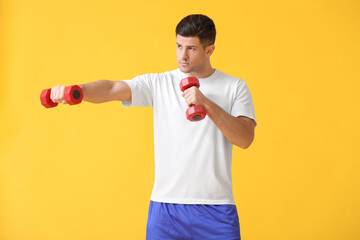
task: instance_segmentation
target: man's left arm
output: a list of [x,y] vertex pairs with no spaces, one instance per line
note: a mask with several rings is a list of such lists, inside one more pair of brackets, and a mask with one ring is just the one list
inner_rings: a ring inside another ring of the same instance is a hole
[[199,89],[195,87],[190,88],[185,90],[182,95],[185,99],[188,106],[195,105],[202,105],[205,109],[207,114],[215,124],[221,131],[227,139],[231,143],[240,147],[244,149],[248,148],[254,140],[254,136],[255,122],[254,120],[245,116],[241,116],[235,117],[231,115],[226,112],[220,107],[209,99],[204,96]]

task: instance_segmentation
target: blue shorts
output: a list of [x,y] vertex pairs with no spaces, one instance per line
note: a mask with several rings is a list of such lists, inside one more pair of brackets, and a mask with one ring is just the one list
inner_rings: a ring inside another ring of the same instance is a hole
[[179,204],[150,201],[146,232],[146,240],[240,240],[240,227],[236,205],[225,204],[221,205],[193,204]]

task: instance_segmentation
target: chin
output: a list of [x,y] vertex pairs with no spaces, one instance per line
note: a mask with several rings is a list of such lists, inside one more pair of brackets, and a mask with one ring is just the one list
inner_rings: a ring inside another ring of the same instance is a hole
[[183,73],[188,73],[192,72],[192,69],[184,68],[184,67],[180,65],[179,68]]

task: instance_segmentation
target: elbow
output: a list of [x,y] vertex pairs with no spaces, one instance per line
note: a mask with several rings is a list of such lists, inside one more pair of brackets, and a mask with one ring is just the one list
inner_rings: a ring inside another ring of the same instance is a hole
[[242,139],[242,140],[238,142],[234,142],[233,144],[243,149],[245,149],[249,148],[252,143],[254,139],[253,137],[251,138],[250,138],[246,140]]
[[252,143],[253,142],[249,142],[249,143],[241,145],[240,147],[243,149],[245,149],[249,148]]
[[247,149],[251,144],[244,144],[240,145],[236,145],[243,149]]

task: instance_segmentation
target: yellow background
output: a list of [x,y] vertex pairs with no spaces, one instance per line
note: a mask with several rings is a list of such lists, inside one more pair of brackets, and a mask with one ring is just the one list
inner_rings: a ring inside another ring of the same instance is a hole
[[131,79],[139,74],[163,72],[177,68],[175,29],[178,22],[188,14],[201,13],[213,18],[217,29],[216,48],[211,58],[213,67],[246,81],[252,94],[258,123],[253,144],[245,150],[234,146],[232,170],[234,193],[240,220],[242,240],[360,240],[359,138],[360,102],[359,96],[360,78],[360,2],[347,0],[257,1],[197,1],[35,0],[1,0],[0,157],[0,240],[82,240],[145,239],[148,208],[154,177],[152,108],[126,107],[115,101],[102,104],[83,103],[75,106],[63,105],[48,110],[40,104],[40,90],[58,85],[74,85],[103,79],[114,80]]

